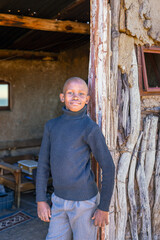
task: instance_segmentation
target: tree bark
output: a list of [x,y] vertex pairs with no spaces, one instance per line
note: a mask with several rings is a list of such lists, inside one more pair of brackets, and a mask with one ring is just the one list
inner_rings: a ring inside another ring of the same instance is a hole
[[141,152],[138,165],[137,174],[137,180],[139,189],[140,199],[140,207],[142,224],[141,229],[141,239],[146,240],[150,240],[152,239],[151,232],[151,216],[150,209],[148,192],[148,188],[146,179],[145,175],[144,166],[146,151],[147,147],[147,143],[149,132],[151,121],[150,117],[146,117],[146,118],[143,137],[141,147]]
[[145,166],[145,172],[147,187],[149,187],[149,185],[152,175],[154,167],[155,161],[156,145],[157,127],[158,121],[158,117],[156,116],[152,116],[152,115],[150,116],[151,120],[149,134],[148,140],[148,144],[146,153]]
[[[117,146],[118,124],[118,107],[119,109],[117,96],[118,74],[118,58],[119,50],[118,52],[119,44],[119,24],[120,4],[120,0],[112,0],[110,1],[111,7],[111,48],[112,52],[110,70],[111,68],[111,75],[109,81],[110,84],[109,89],[109,93],[108,97],[110,101],[110,108],[109,106],[110,112],[107,118],[108,122],[107,133],[107,143],[109,147],[110,150],[112,150],[112,154],[115,164],[116,168],[118,167],[117,166],[119,155],[116,150]],[[110,216],[109,235],[109,239],[111,240],[115,240],[115,233],[116,229],[115,214],[116,211],[115,206],[116,190],[115,192],[116,187],[115,187],[111,203],[110,211],[113,213]]]
[[137,220],[137,207],[135,193],[135,174],[137,159],[137,157],[143,133],[141,133],[138,139],[136,146],[134,150],[134,152],[132,156],[130,168],[129,173],[128,190],[128,194],[130,206],[131,210],[129,218],[130,222],[130,226],[132,238],[132,240],[138,240]]
[[155,200],[153,210],[152,222],[153,230],[153,239],[155,240],[159,240],[160,238],[160,132],[159,132],[158,149],[156,158],[155,171]]
[[111,47],[112,51],[111,66],[111,73],[110,86],[111,96],[110,94],[111,102],[111,121],[111,125],[109,130],[110,134],[110,139],[108,143],[114,149],[116,149],[117,141],[118,118],[118,113],[117,96],[117,92],[118,72],[118,67],[119,39],[119,25],[120,5],[120,0],[112,0],[110,1],[111,5],[111,24],[112,28],[111,29]]

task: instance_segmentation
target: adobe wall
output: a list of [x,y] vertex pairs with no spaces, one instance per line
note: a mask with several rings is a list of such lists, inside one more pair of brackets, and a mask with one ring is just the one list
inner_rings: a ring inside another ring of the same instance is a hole
[[135,41],[136,42],[143,45],[144,44],[151,44],[151,45],[156,43],[159,44],[160,42],[160,30],[159,26],[160,16],[159,14],[160,10],[159,0],[123,0],[125,1],[121,1],[120,22],[120,31],[124,32],[128,35],[134,37]]
[[[60,53],[57,61],[30,60],[18,59],[0,61],[0,79],[10,82],[11,88],[11,111],[0,111],[0,145],[10,142],[12,146],[14,141],[24,141],[30,139],[38,139],[42,137],[44,124],[49,119],[59,116],[61,113],[61,109],[62,105],[59,100],[59,95],[66,79],[73,76],[78,76],[86,80],[88,76],[88,66],[89,46],[88,44],[79,48]],[[4,155],[12,155],[21,154],[22,149],[7,149],[0,152],[0,157]],[[36,149],[27,149],[23,152],[34,152]],[[35,152],[39,151],[38,147]]]

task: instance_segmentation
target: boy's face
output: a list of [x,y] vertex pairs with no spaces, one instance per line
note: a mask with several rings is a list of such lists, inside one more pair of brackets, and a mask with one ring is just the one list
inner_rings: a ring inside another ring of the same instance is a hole
[[88,104],[90,96],[89,98],[88,93],[88,88],[84,81],[80,80],[73,80],[69,82],[68,82],[64,89],[63,93],[60,94],[60,98],[61,102],[64,102],[67,109],[74,112],[80,111],[85,105],[86,104]]

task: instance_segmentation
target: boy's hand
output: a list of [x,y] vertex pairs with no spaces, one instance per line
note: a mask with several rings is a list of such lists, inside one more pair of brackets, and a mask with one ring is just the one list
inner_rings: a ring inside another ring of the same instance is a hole
[[51,220],[48,218],[51,218],[51,212],[50,207],[47,202],[37,202],[37,209],[38,217],[43,221],[48,222]]
[[94,221],[95,226],[101,227],[105,227],[103,226],[108,225],[109,221],[109,212],[103,211],[99,209],[97,209],[94,214],[92,218]]

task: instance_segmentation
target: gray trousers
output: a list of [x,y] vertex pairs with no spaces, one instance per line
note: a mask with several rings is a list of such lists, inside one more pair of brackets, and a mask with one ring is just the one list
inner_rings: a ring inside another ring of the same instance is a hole
[[91,219],[97,207],[99,200],[99,194],[98,194],[94,197],[88,200],[82,201],[75,201],[65,200],[61,198],[57,197],[53,192],[52,197],[52,210],[51,218],[49,226],[48,234],[47,235],[46,240],[81,240],[96,240],[97,238],[97,228],[94,224],[94,220]]

